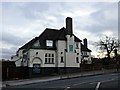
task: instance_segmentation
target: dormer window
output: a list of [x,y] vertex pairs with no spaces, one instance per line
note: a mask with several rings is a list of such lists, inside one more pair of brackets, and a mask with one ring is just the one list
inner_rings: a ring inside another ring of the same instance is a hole
[[46,40],[46,46],[51,47],[53,47],[53,40]]
[[40,43],[38,39],[34,44],[33,47],[38,48],[40,47]]

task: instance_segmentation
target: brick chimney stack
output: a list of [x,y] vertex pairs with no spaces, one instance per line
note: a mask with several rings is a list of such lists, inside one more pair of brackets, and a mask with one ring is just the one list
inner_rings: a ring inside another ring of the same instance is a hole
[[71,17],[67,17],[66,20],[66,25],[67,33],[68,35],[72,35],[73,33],[72,22],[72,18]]
[[84,46],[87,48],[87,39],[85,39],[87,38],[83,39]]

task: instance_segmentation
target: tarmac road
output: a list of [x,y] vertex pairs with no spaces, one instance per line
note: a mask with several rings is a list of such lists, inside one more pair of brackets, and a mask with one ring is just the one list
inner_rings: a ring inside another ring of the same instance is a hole
[[18,89],[27,90],[25,89],[30,90],[83,90],[81,89],[85,90],[83,89],[87,90],[86,89],[90,90],[94,90],[109,89],[119,90],[120,88],[119,86],[120,82],[120,73],[111,73],[107,74],[97,75],[90,76],[80,77],[67,79],[59,80],[44,82],[37,83],[25,85],[13,86],[8,87],[1,89],[4,90],[20,90]]

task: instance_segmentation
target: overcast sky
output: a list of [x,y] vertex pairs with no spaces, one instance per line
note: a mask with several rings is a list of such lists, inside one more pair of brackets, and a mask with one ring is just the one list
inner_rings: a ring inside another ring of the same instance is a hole
[[19,47],[20,47],[33,38],[40,35],[45,29],[46,28],[61,29],[59,28],[65,27],[65,18],[68,17],[72,17],[73,19],[73,30],[74,34],[82,40],[82,39],[87,38],[89,43],[89,47],[92,51],[92,55],[96,55],[95,49],[95,46],[91,45],[96,41],[98,41],[101,36],[104,35],[114,36],[118,37],[118,2],[20,2],[8,2],[2,2],[2,12],[1,11],[0,13],[2,13],[2,40],[1,38],[0,43],[2,43],[2,45],[0,45],[0,50],[2,50],[0,59],[1,58],[10,59],[11,55],[15,55],[15,54]]

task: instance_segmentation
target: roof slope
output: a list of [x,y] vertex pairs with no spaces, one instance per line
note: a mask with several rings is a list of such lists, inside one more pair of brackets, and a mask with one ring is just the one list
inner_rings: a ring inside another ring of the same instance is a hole
[[86,51],[91,52],[91,50],[86,47],[84,47],[86,46],[81,43],[81,51]]
[[21,47],[18,49],[26,49],[30,47],[38,38],[39,37],[36,37],[34,38]]
[[[39,40],[41,48],[44,49],[46,48],[46,40],[53,40],[53,46],[55,46],[55,41],[60,40],[66,40],[66,36],[67,32],[66,28],[62,27],[64,28],[59,29],[61,30],[47,28],[38,36],[40,37],[36,37],[31,40],[20,48],[18,49],[28,49],[32,48],[33,44],[38,40]],[[81,42],[81,40],[77,37],[74,35],[75,37],[75,42]],[[55,50],[55,47],[54,48]]]

